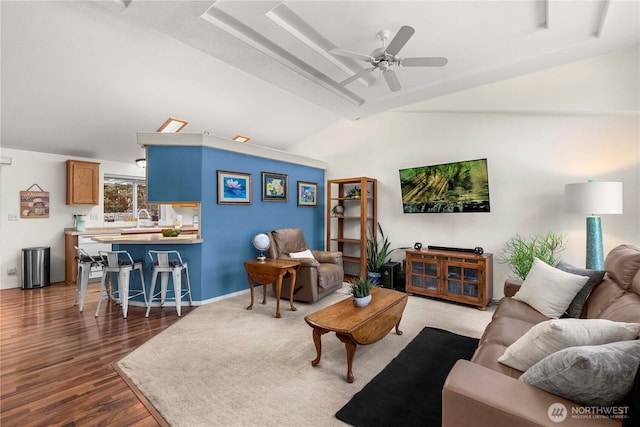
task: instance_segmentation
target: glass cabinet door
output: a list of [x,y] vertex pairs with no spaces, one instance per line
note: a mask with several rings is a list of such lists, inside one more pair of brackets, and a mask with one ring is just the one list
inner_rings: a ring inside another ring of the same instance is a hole
[[447,293],[452,294],[477,298],[478,296],[478,283],[479,269],[475,267],[464,266],[456,264],[447,264]]
[[438,286],[437,267],[437,263],[433,262],[419,261],[413,260],[411,266],[411,286],[427,289],[437,292]]

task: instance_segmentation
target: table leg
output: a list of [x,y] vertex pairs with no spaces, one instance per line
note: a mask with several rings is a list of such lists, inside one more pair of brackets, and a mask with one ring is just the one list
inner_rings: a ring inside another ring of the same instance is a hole
[[287,269],[291,276],[290,291],[290,306],[292,311],[297,311],[297,309],[293,304],[293,297],[294,289],[296,281],[297,272],[295,268],[294,268]]
[[311,362],[312,366],[316,366],[319,364],[321,357],[321,336],[329,331],[324,329],[314,327],[312,331],[313,339],[316,350],[317,355],[315,359]]
[[275,291],[276,295],[276,318],[280,318],[281,317],[280,312],[280,302],[281,290],[282,286],[283,274],[281,274],[276,281],[276,287]]
[[401,321],[402,317],[401,316],[397,323],[395,327],[395,328],[397,335],[402,335],[403,333],[403,331],[399,330],[399,325]]
[[353,360],[355,355],[356,348],[356,344],[347,336],[340,334],[336,333],[337,337],[345,344],[347,355],[347,381],[352,384],[354,380],[352,369]]
[[250,294],[251,300],[250,305],[245,309],[250,310],[253,308],[254,300],[254,287],[253,282],[250,276],[248,276],[248,278],[250,289]]
[[263,299],[262,304],[266,304],[266,290],[267,286],[266,284],[262,284],[263,290]]

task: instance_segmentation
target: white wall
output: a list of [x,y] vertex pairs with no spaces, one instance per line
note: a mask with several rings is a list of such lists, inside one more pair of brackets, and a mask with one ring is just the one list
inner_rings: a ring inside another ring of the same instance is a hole
[[[412,246],[417,240],[424,244],[470,248],[480,246],[497,256],[506,241],[517,233],[524,236],[551,231],[566,234],[568,243],[562,259],[579,266],[584,266],[585,250],[585,217],[562,212],[564,184],[592,179],[624,182],[624,215],[602,216],[605,253],[620,243],[640,244],[640,129],[638,77],[638,51],[636,50],[554,69],[453,95],[407,108],[403,111],[387,112],[352,122],[343,120],[295,146],[290,151],[311,155],[328,163],[327,179],[366,176],[378,179],[378,219],[394,246]],[[433,214],[403,214],[398,169],[478,158],[488,158],[491,213]],[[494,297],[501,297],[503,280],[510,274],[506,266],[494,260]],[[609,85],[612,89],[598,106],[597,98]],[[569,84],[579,73],[582,85]],[[521,98],[512,96],[514,92],[523,94]],[[627,91],[618,89],[626,83]],[[575,99],[590,100],[581,103]]]
[[[72,213],[87,213],[87,227],[103,227],[103,206],[66,205],[66,161],[70,157],[41,153],[8,149],[1,149],[0,156],[12,158],[12,165],[0,165],[0,289],[19,287],[21,283],[21,249],[36,246],[47,246],[51,248],[51,283],[64,281],[64,228],[73,226]],[[50,216],[45,219],[21,219],[19,209],[19,192],[28,188],[34,183],[50,193]],[[103,195],[102,182],[105,173],[119,175],[144,177],[144,170],[133,163],[121,163],[74,157],[73,159],[100,162],[101,181],[100,190],[100,201]],[[6,271],[10,268],[17,268],[19,274],[9,276]],[[10,213],[18,216],[18,221],[8,221]],[[97,220],[89,219],[92,213]]]

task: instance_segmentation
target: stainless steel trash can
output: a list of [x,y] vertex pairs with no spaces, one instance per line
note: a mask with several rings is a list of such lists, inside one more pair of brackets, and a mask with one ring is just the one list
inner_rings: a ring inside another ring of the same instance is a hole
[[22,289],[26,289],[39,288],[50,285],[50,247],[33,247],[31,248],[22,248]]

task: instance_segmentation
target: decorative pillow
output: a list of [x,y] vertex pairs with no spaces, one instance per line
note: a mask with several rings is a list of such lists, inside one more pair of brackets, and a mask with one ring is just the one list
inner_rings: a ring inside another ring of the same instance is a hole
[[640,360],[640,340],[631,340],[595,346],[570,347],[550,355],[532,367],[520,377],[521,381],[585,406],[607,406],[615,404],[624,398],[631,391]]
[[631,427],[640,425],[640,365],[637,371],[630,395],[629,396],[629,408],[627,418],[623,420],[623,427]]
[[307,250],[300,252],[295,252],[289,253],[289,256],[292,258],[308,258],[315,259],[311,251],[312,250],[307,249]]
[[583,287],[589,278],[585,276],[581,276],[565,272],[549,265],[540,260],[535,258],[531,269],[520,288],[513,298],[529,305],[546,316],[552,318],[559,318],[566,310],[576,295]]
[[556,266],[560,270],[577,275],[590,277],[587,282],[574,298],[567,309],[566,314],[568,317],[579,318],[582,312],[582,309],[593,288],[603,280],[606,271],[584,269],[572,266],[572,265],[561,260]]
[[640,323],[632,323],[616,322],[604,319],[566,319],[554,319],[537,324],[506,349],[505,353],[498,358],[498,362],[522,371],[526,371],[547,356],[560,350],[574,346],[597,345],[620,341],[636,339],[640,333]]

